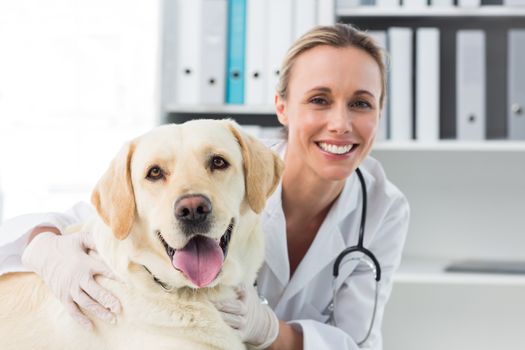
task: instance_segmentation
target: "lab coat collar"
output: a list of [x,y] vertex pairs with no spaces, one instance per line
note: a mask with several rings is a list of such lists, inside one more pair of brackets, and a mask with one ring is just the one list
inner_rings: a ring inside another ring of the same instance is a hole
[[279,281],[282,288],[288,283],[289,277],[289,266],[286,235],[286,225],[281,199],[282,187],[280,183],[274,193],[268,200],[263,216],[262,225],[265,236],[265,262]]

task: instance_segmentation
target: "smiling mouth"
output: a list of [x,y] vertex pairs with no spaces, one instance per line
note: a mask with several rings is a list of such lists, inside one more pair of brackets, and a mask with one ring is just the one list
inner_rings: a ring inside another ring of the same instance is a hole
[[323,142],[316,142],[316,144],[319,148],[325,152],[336,155],[343,155],[348,154],[354,151],[359,145],[359,144],[336,145]]
[[[232,218],[225,232],[220,239],[219,245],[222,250],[225,259],[227,255],[230,241],[234,226],[235,222],[234,218]],[[168,257],[172,260],[177,250],[168,244],[163,237],[161,232],[157,230],[157,236],[164,247]],[[202,235],[194,235],[190,241],[197,238]]]
[[157,235],[164,247],[173,267],[178,271],[197,288],[207,287],[218,277],[221,271],[228,253],[229,245],[234,227],[234,219],[232,218],[224,233],[219,240],[213,239],[204,235],[196,234],[191,237],[184,247],[177,249],[170,246],[163,237],[160,231],[157,231]]

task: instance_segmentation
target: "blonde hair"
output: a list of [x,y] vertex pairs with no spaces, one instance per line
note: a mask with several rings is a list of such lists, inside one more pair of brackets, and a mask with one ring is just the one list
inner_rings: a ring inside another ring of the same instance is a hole
[[299,38],[289,49],[283,61],[280,72],[277,92],[281,98],[286,99],[293,66],[298,57],[306,51],[321,45],[326,45],[338,48],[355,47],[363,50],[371,56],[375,60],[379,67],[381,76],[382,90],[379,102],[382,109],[386,93],[386,75],[385,54],[383,50],[371,36],[351,25],[338,23],[332,26],[318,26],[312,29]]

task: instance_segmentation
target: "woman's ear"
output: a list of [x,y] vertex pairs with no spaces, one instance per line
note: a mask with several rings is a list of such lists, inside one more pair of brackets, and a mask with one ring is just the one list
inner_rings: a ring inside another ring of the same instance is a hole
[[277,92],[275,95],[274,101],[276,113],[279,121],[283,126],[288,126],[288,119],[286,113],[286,102]]
[[91,200],[101,218],[112,230],[117,239],[121,240],[127,237],[133,224],[135,216],[135,199],[132,185],[130,165],[135,147],[134,142],[129,142],[124,146],[116,157],[112,161],[109,167],[105,173],[100,179],[92,193]]
[[237,140],[240,146],[243,159],[243,163],[245,183],[245,191],[247,200],[250,206],[255,213],[259,213],[264,209],[267,199],[274,191],[279,183],[282,172],[284,168],[284,164],[277,154],[264,145],[264,144],[255,138],[241,131],[239,127],[235,122],[229,121],[227,125]]

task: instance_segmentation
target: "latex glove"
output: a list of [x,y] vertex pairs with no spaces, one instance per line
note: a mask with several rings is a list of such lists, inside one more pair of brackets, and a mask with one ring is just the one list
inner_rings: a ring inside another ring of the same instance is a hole
[[89,318],[80,310],[79,306],[91,312],[101,319],[112,322],[115,317],[113,313],[119,313],[121,309],[120,303],[112,294],[95,282],[94,276],[101,275],[118,280],[104,262],[87,254],[89,249],[94,250],[95,246],[90,233],[86,232],[79,232],[66,235],[59,235],[49,232],[43,232],[36,236],[26,247],[22,256],[22,262],[24,266],[39,275],[57,298],[64,304],[67,311],[74,319],[87,329],[93,329],[93,325]]
[[237,298],[214,303],[217,309],[218,309],[224,321],[230,326],[238,331],[243,341],[256,349],[264,349],[270,346],[274,342],[278,335],[279,331],[279,320],[275,314],[269,306],[261,301],[256,290],[253,286],[241,286],[236,289],[237,294]]

